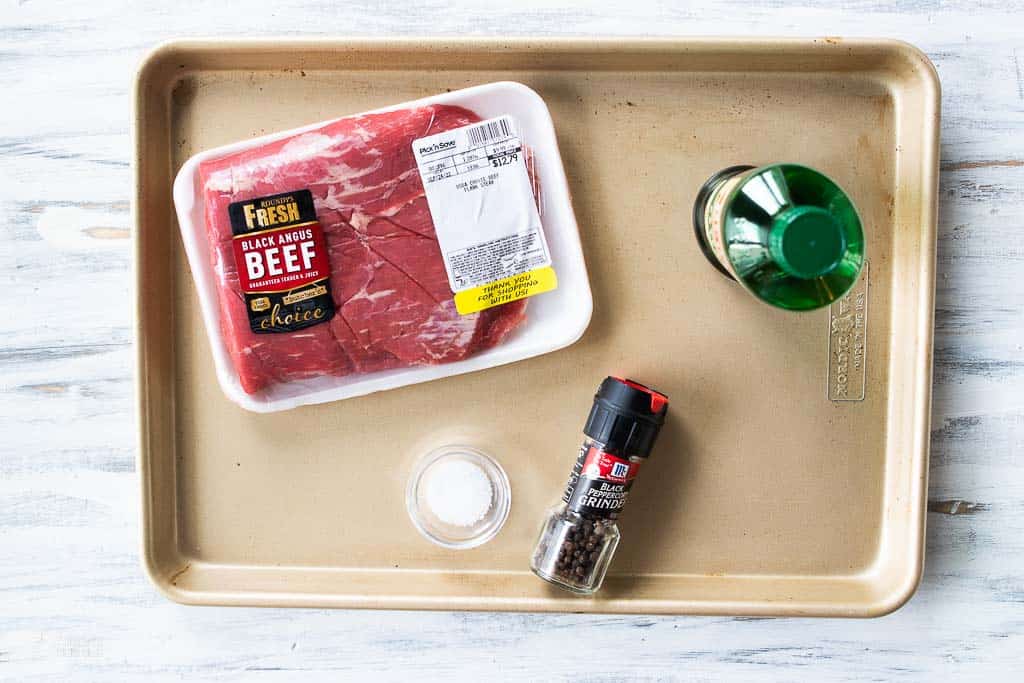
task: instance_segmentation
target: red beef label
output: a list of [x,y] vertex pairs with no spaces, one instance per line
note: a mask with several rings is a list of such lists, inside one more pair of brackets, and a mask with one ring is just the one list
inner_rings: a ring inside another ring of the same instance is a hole
[[307,189],[231,203],[229,213],[233,235],[233,252],[240,285],[252,331],[259,334],[295,331],[330,320],[335,313],[329,285],[330,268],[323,231],[317,220],[312,195]]

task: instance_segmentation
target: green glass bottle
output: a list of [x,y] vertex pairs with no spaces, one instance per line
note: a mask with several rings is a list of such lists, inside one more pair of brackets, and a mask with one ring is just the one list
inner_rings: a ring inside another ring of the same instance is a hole
[[827,306],[843,296],[856,282],[864,261],[864,239],[860,220],[852,202],[836,183],[818,171],[797,164],[773,164],[759,167],[736,166],[725,169],[711,177],[700,190],[694,208],[694,227],[701,249],[716,268],[764,302],[786,310],[805,311]]

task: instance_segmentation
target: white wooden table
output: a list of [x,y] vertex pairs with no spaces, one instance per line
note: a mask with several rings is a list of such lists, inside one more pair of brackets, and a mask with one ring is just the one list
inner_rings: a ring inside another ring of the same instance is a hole
[[[734,0],[716,6],[635,0],[604,9],[584,3],[510,2],[345,3],[328,0],[263,0],[233,10],[224,3],[45,2],[0,0],[0,311],[5,331],[0,342],[0,680],[253,679],[340,679],[376,672],[383,679],[442,677],[550,680],[755,679],[999,680],[1024,669],[1024,212],[1024,2],[914,0],[894,9],[881,0],[847,0],[834,7]],[[130,88],[134,67],[147,48],[169,37],[303,34],[384,35],[442,34],[803,35],[890,36],[915,42],[934,60],[943,83],[942,165],[928,555],[924,581],[915,599],[892,616],[870,621],[612,617],[187,608],[165,601],[145,579],[139,565],[132,384],[129,230]]]

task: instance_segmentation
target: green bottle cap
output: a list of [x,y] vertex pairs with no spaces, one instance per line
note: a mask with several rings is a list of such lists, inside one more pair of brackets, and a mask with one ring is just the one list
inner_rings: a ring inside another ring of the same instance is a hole
[[838,266],[848,247],[841,225],[826,209],[808,205],[799,205],[786,208],[773,219],[769,232],[768,245],[770,253],[781,268],[793,276],[804,279],[812,279],[825,275]]

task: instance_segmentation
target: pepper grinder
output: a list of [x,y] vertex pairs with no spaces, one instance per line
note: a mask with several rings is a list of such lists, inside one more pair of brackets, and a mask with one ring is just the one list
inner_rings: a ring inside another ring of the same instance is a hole
[[580,594],[592,594],[600,588],[620,538],[616,521],[624,506],[630,489],[641,465],[649,455],[665,418],[669,399],[663,394],[632,380],[608,376],[600,385],[584,429],[584,439],[560,502],[548,512],[532,557],[531,569],[539,577],[555,585]]

